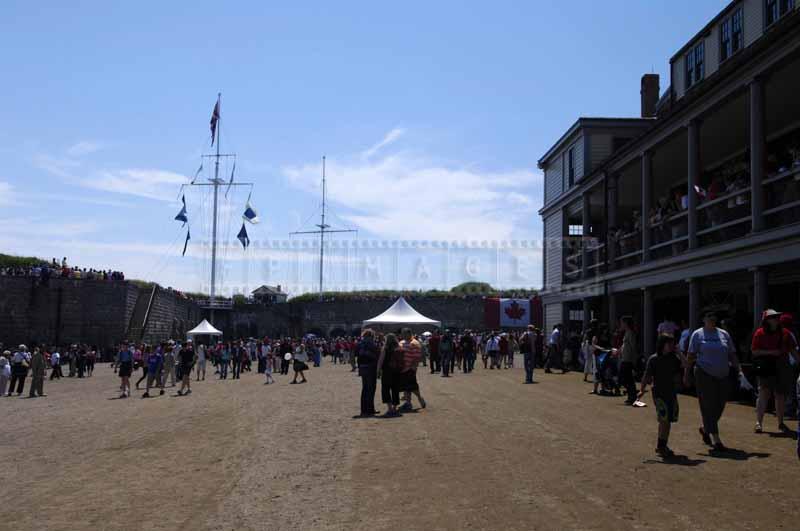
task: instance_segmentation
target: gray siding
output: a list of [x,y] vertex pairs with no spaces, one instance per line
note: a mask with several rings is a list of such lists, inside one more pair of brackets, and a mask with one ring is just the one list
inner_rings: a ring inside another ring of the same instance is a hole
[[590,147],[590,156],[589,158],[591,166],[589,170],[590,172],[606,159],[611,156],[613,147],[613,136],[610,134],[595,134],[591,136]]
[[717,71],[719,67],[720,47],[720,28],[718,24],[712,28],[710,35],[704,39],[705,55],[705,76],[708,77]]
[[685,56],[679,56],[672,64],[672,87],[674,91],[676,100],[682,98],[685,93],[686,88],[685,83]]
[[562,161],[560,156],[554,158],[545,169],[545,204],[546,204],[554,200],[561,195],[563,188]]
[[561,285],[562,277],[562,246],[563,216],[560,210],[544,219],[545,249],[545,261],[544,267],[545,273],[545,288],[557,287]]
[[576,183],[580,181],[585,175],[584,168],[584,140],[582,134],[571,147],[574,149],[575,180]]
[[560,303],[554,303],[545,305],[544,318],[544,325],[545,343],[546,345],[553,327],[561,322],[563,315],[563,305]]
[[760,37],[763,35],[764,16],[764,11],[763,0],[745,0],[742,2],[743,12],[743,39],[745,47],[749,46]]

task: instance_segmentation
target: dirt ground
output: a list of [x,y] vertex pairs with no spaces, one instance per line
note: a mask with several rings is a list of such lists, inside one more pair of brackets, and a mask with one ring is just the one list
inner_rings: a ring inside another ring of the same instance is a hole
[[[394,419],[355,420],[361,383],[346,367],[327,365],[310,371],[308,385],[288,385],[289,378],[277,376],[277,385],[263,385],[260,375],[246,373],[240,381],[208,379],[195,385],[191,397],[176,397],[174,388],[161,398],[116,400],[118,380],[107,365],[98,366],[92,379],[69,379],[45,384],[46,399],[0,398],[0,489],[3,493],[0,529],[29,530],[71,529],[266,530],[366,529],[419,530],[446,529],[797,529],[796,512],[800,468],[793,440],[773,433],[753,434],[754,412],[749,406],[729,404],[721,424],[723,440],[738,451],[725,458],[711,457],[697,435],[699,408],[692,397],[680,397],[681,419],[673,431],[671,446],[685,458],[677,464],[666,464],[654,456],[656,426],[654,408],[624,408],[620,399],[589,396],[590,385],[581,382],[582,374],[546,375],[537,370],[538,385],[522,385],[522,369],[491,371],[481,369],[445,380],[420,367],[419,380],[429,408]],[[766,423],[767,432],[776,432],[773,416]]]

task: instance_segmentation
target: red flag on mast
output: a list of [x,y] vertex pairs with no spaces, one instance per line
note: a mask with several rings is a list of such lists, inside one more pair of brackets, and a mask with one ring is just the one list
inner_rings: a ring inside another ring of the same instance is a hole
[[220,115],[220,108],[219,110],[220,102],[218,98],[213,110],[212,115],[210,122],[210,127],[212,138],[211,145],[213,146],[215,141],[217,125]]

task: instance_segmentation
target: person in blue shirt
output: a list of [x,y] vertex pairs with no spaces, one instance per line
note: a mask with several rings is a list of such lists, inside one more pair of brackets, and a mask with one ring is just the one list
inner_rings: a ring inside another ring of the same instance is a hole
[[150,396],[149,391],[155,382],[160,388],[160,395],[164,395],[164,387],[160,376],[163,366],[163,356],[160,348],[151,353],[147,359],[147,371],[146,390],[142,397],[143,398],[149,398]]
[[117,365],[119,377],[121,378],[121,389],[122,393],[120,398],[127,398],[130,394],[130,378],[133,368],[133,348],[128,346],[127,342],[124,342],[117,356]]
[[732,339],[726,331],[717,327],[717,315],[710,312],[704,316],[704,326],[694,331],[690,338],[688,348],[688,362],[683,382],[689,386],[689,371],[693,370],[703,425],[699,430],[704,443],[710,446],[717,452],[723,452],[727,449],[720,440],[718,423],[724,410],[730,389],[730,368],[733,367],[741,376],[741,370]]

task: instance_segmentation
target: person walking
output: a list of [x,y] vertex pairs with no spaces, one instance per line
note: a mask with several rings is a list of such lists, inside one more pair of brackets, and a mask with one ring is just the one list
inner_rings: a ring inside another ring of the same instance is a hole
[[790,393],[793,382],[792,369],[788,359],[789,352],[792,348],[790,332],[784,329],[780,322],[780,313],[772,309],[767,309],[762,314],[762,324],[755,332],[752,339],[751,350],[758,378],[758,396],[756,408],[756,418],[755,433],[763,433],[763,419],[770,399],[774,397],[778,428],[781,432],[788,433],[789,429],[784,420],[786,396]]
[[11,359],[11,367],[10,384],[7,395],[11,396],[15,389],[18,396],[20,396],[24,390],[24,386],[27,376],[30,364],[31,357],[25,344],[20,344],[17,351],[13,355]]
[[163,355],[159,346],[148,358],[147,363],[147,369],[148,373],[146,383],[146,388],[145,392],[142,396],[142,398],[150,398],[149,390],[155,386],[160,387],[160,395],[164,394],[164,388],[163,381],[161,377],[161,373],[163,368]]
[[398,409],[399,403],[399,377],[403,363],[402,351],[400,349],[399,342],[394,334],[391,333],[386,335],[383,347],[378,362],[378,376],[381,380],[381,395],[382,401],[387,407],[387,411],[381,416],[384,418],[392,418],[400,416]]
[[9,350],[5,350],[0,358],[0,396],[5,396],[7,387],[11,376],[11,364],[9,361],[11,354]]
[[207,355],[206,346],[202,343],[198,345],[196,352],[197,357],[196,370],[196,381],[205,380],[206,371]]
[[474,369],[475,355],[475,341],[471,332],[468,329],[462,336],[460,340],[460,346],[462,354],[462,362],[463,364],[462,373],[470,373]]
[[141,366],[142,374],[140,378],[136,381],[135,386],[136,390],[139,390],[140,383],[146,380],[148,373],[148,359],[151,354],[152,356],[152,348],[150,345],[146,345],[141,349],[142,353],[140,358],[137,362],[135,355],[134,360],[135,369],[137,364]]
[[525,375],[525,384],[534,384],[535,355],[536,329],[533,325],[528,325],[527,330],[521,338],[519,343],[521,352],[523,356],[523,360]]
[[97,350],[95,346],[91,346],[93,347],[87,349],[86,362],[86,367],[87,377],[92,377],[97,357]]
[[640,399],[644,396],[648,385],[652,384],[652,391],[658,422],[658,435],[656,453],[663,458],[671,458],[676,455],[668,446],[671,424],[678,421],[679,413],[679,405],[677,395],[677,388],[681,380],[682,362],[676,353],[676,340],[672,335],[663,334],[658,337],[656,352],[648,358],[638,397]]
[[455,345],[454,345],[452,336],[449,330],[446,330],[439,343],[439,353],[441,364],[442,377],[450,377],[451,368],[454,354]]
[[163,387],[166,387],[167,380],[169,379],[171,387],[175,387],[176,377],[176,364],[175,341],[170,340],[167,345],[163,357],[164,357],[162,375],[163,383]]
[[227,379],[228,375],[228,371],[231,358],[231,343],[220,345],[219,371],[219,375],[220,379]]
[[436,329],[428,341],[428,347],[430,358],[430,369],[431,375],[440,371],[440,352],[439,348],[441,337],[438,329]]
[[510,351],[510,345],[507,333],[501,333],[498,342],[499,351],[499,355],[497,359],[497,368],[498,370],[504,367],[508,369],[508,358]]
[[552,372],[551,368],[560,368],[564,373],[563,364],[562,340],[561,333],[563,325],[559,323],[554,326],[548,341],[548,353],[547,360],[545,364],[545,373],[551,374]]
[[356,355],[359,375],[362,380],[362,387],[360,405],[360,414],[353,418],[370,418],[377,414],[374,403],[377,385],[378,361],[380,354],[374,340],[374,332],[370,329],[366,329],[362,334],[361,339],[356,348]]
[[[421,358],[421,346],[418,341],[414,338],[409,328],[403,328],[402,333],[403,340],[400,343],[400,349],[403,355],[403,365],[400,378],[400,391],[404,392],[404,403],[400,410],[403,411],[412,411],[413,407],[411,403],[411,394],[415,395],[418,399],[422,409],[426,409],[426,402],[421,394],[420,388],[417,379],[417,367]],[[453,347],[455,344],[450,336],[450,343]]]
[[72,344],[68,352],[68,360],[69,368],[68,375],[70,378],[75,377],[76,373],[77,362],[78,354],[78,347],[76,344]]
[[180,396],[191,394],[191,376],[196,357],[192,339],[188,339],[177,355],[181,374],[181,386],[177,393]]
[[597,331],[599,326],[597,319],[592,319],[589,324],[588,328],[583,335],[581,347],[581,351],[584,358],[584,382],[588,382],[589,375],[591,375],[594,382],[595,378],[596,368],[594,348],[593,342],[597,335]]
[[62,376],[61,369],[61,356],[56,347],[53,347],[53,351],[50,358],[51,370],[50,380],[58,379],[60,380]]
[[494,332],[490,332],[485,345],[485,354],[483,357],[484,368],[487,369],[487,361],[488,359],[490,369],[495,369],[495,361],[499,354],[499,336]]
[[262,374],[265,372],[266,362],[266,354],[265,350],[266,346],[259,340],[256,345],[257,366],[257,370],[258,374]]
[[[308,355],[305,347],[302,343],[296,347],[293,358],[294,359],[293,364],[294,378],[291,384],[304,383],[308,382],[304,374],[304,373],[308,368]],[[299,382],[297,382],[298,374],[303,379]]]
[[232,375],[232,379],[240,379],[242,355],[240,344],[234,342],[231,348]]
[[269,345],[264,345],[265,351],[266,360],[265,369],[265,384],[274,383],[273,372],[275,365],[275,356],[274,352]]
[[625,404],[631,406],[635,403],[637,394],[636,389],[636,384],[634,376],[634,368],[638,360],[636,345],[636,338],[634,330],[634,322],[632,316],[623,316],[621,319],[622,326],[624,333],[621,349],[620,379],[626,390],[627,398]]
[[123,342],[123,344],[117,355],[117,366],[118,374],[121,380],[121,393],[120,398],[127,398],[130,394],[130,376],[132,375],[133,367],[133,346],[128,346],[127,342]]
[[43,392],[43,384],[45,377],[47,363],[41,350],[37,347],[35,347],[30,361],[31,381],[31,385],[29,394],[29,398],[42,397],[46,396]]
[[717,327],[717,315],[710,311],[703,318],[704,326],[691,333],[688,349],[688,364],[684,374],[684,384],[689,386],[689,372],[693,371],[703,425],[699,430],[704,443],[710,446],[717,452],[727,451],[719,436],[719,421],[724,411],[730,388],[730,371],[731,367],[743,377],[731,337],[726,331]]

